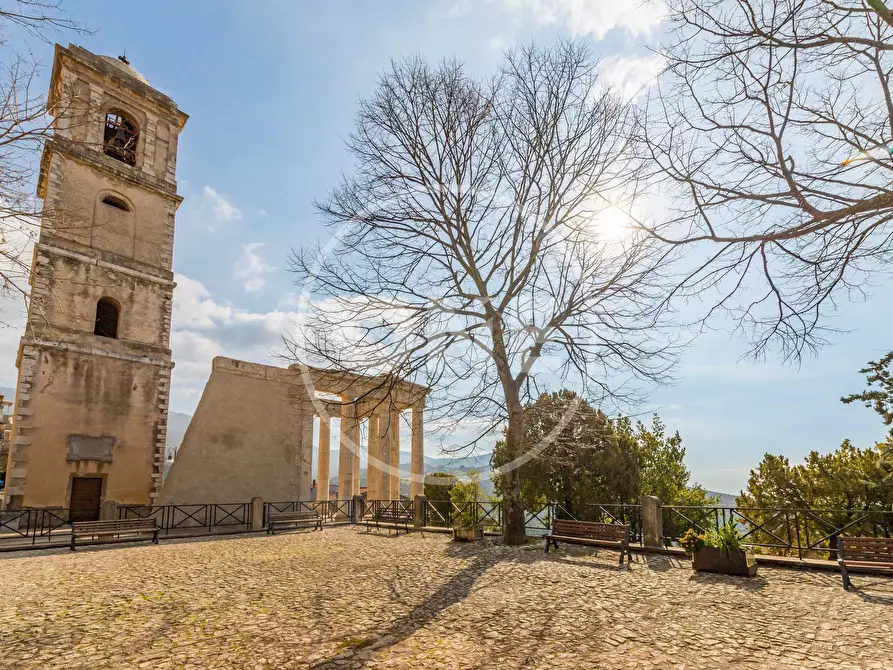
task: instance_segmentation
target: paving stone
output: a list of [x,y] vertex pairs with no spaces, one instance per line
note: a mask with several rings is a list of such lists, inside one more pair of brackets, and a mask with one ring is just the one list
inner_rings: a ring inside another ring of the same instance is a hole
[[837,574],[762,567],[756,579],[696,574],[683,562],[661,556],[637,556],[631,568],[618,568],[616,551],[569,547],[545,556],[540,547],[510,548],[486,543],[458,544],[436,534],[387,536],[341,526],[316,532],[206,539],[50,552],[0,555],[0,669],[157,668],[640,668],[702,670],[721,668],[865,668],[893,670],[893,578],[855,576],[856,590],[843,591]]

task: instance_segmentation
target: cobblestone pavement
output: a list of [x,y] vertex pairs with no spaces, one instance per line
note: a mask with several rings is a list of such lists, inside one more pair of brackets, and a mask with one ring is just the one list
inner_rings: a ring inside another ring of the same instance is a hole
[[0,556],[0,668],[346,668],[735,668],[893,668],[893,578],[855,576],[856,589],[845,593],[836,574],[761,567],[755,579],[696,574],[673,558],[637,555],[631,568],[618,568],[616,551],[571,547],[546,556],[539,545],[522,548],[456,544],[439,534],[388,536],[342,527],[312,532],[181,541],[150,545],[133,545]]

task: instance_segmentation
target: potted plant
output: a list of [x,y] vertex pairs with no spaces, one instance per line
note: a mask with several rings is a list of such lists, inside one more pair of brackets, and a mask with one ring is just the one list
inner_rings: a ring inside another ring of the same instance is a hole
[[734,521],[706,534],[699,534],[693,529],[689,529],[681,539],[680,544],[692,560],[693,570],[751,577],[757,574],[757,566],[754,554],[742,547],[740,535]]
[[483,529],[481,526],[472,525],[463,527],[461,526],[454,525],[453,530],[453,540],[467,542],[471,541],[482,540],[484,536]]
[[479,501],[483,500],[485,495],[480,484],[480,475],[473,471],[468,474],[468,481],[458,482],[450,489],[450,500],[454,507],[454,515],[452,521],[454,541],[469,541],[482,540],[484,536],[483,526],[477,522],[475,510]]

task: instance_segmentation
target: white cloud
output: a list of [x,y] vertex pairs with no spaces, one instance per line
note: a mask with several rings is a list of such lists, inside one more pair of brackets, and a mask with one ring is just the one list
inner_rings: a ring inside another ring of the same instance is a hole
[[616,93],[625,99],[633,100],[646,91],[648,87],[656,81],[664,65],[663,59],[657,55],[637,56],[613,56],[602,60],[599,64],[599,70],[602,80]]
[[242,254],[236,262],[235,271],[235,277],[243,281],[243,288],[249,292],[257,292],[265,285],[264,275],[274,272],[276,268],[266,263],[258,252],[264,247],[264,243],[255,242],[242,245]]
[[235,206],[225,197],[217,192],[214,188],[206,185],[203,190],[203,197],[211,209],[211,212],[215,220],[219,222],[230,222],[237,221],[242,219],[242,213],[240,209]]
[[174,326],[193,328],[213,328],[217,322],[232,318],[233,307],[218,304],[212,299],[208,290],[198,281],[183,275],[176,275],[177,286],[174,293]]
[[503,35],[497,35],[490,38],[489,43],[491,48],[495,51],[504,51],[508,45],[507,38]]
[[[597,40],[602,39],[607,33],[616,28],[625,29],[634,36],[651,34],[664,20],[668,11],[665,0],[635,0],[628,2],[621,0],[490,0],[490,2],[520,20],[532,19],[539,27],[554,27],[566,29],[574,36],[590,36]],[[451,17],[462,17],[471,11],[471,4],[466,0],[458,0],[445,15]]]
[[282,351],[281,335],[293,329],[293,324],[300,317],[297,311],[274,310],[269,312],[256,312],[237,307],[227,302],[218,302],[201,282],[183,275],[176,275],[171,343],[175,366],[172,378],[172,407],[177,411],[191,412],[210,374],[212,359],[216,356],[224,356],[277,366],[285,364],[277,357]]

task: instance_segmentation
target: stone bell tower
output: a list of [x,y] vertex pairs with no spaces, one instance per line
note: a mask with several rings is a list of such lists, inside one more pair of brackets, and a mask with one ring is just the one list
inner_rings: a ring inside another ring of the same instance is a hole
[[170,332],[173,283],[172,262],[175,214],[182,199],[177,193],[176,173],[177,141],[188,117],[165,95],[154,89],[124,58],[98,56],[74,45],[56,46],[48,103],[55,131],[42,156],[38,192],[44,203],[39,240],[35,247],[30,279],[31,293],[27,325],[17,354],[18,380],[4,504],[8,509],[53,506],[70,508],[74,518],[97,518],[102,500],[113,500],[123,504],[148,504],[156,497],[162,478],[171,370]]

